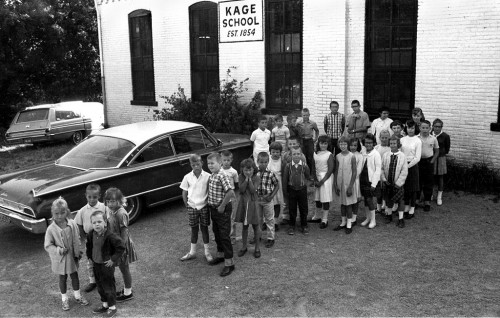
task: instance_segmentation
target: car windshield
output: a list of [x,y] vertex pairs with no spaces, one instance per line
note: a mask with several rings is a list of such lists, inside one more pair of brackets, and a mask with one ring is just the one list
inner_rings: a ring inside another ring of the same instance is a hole
[[20,113],[16,122],[17,123],[21,123],[35,121],[44,120],[48,119],[49,109],[36,109],[34,110],[30,110],[24,111]]
[[84,169],[99,168],[115,168],[122,160],[135,146],[132,142],[123,139],[105,136],[91,136],[66,154],[57,161],[56,164]]

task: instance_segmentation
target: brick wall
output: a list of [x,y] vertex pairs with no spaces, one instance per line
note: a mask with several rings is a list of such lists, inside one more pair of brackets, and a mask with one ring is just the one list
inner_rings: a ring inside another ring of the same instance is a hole
[[485,162],[500,167],[500,133],[490,131],[490,123],[496,122],[499,101],[500,61],[500,2],[496,0],[457,1],[453,0],[420,0],[418,13],[416,74],[416,93],[415,106],[423,109],[426,119],[431,121],[438,117],[444,121],[444,129],[451,137],[451,155],[462,162]]

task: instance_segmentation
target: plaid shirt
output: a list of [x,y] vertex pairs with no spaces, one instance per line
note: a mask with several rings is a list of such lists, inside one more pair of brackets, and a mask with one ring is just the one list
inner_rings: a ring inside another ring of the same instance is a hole
[[210,177],[208,183],[208,206],[218,207],[222,202],[227,191],[232,189],[230,181],[226,174],[223,173],[221,168],[218,173],[213,173]]
[[333,139],[339,139],[342,134],[342,132],[345,126],[345,117],[343,114],[336,112],[338,113],[334,115],[331,113],[325,116],[324,123],[326,135]]
[[388,182],[392,185],[396,184],[395,183],[394,181],[396,168],[397,166],[398,158],[397,154],[393,154],[395,153],[391,154],[391,158],[389,167]]
[[263,196],[271,194],[274,190],[275,187],[279,185],[278,180],[275,174],[268,168],[266,168],[266,170],[262,172],[263,171],[258,170],[258,177],[259,175],[261,181],[260,182],[257,188],[257,193],[259,196]]

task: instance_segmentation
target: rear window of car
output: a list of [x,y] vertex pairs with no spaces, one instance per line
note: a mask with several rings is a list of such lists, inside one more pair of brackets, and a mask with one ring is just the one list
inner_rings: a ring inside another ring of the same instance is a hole
[[38,109],[34,110],[31,110],[23,111],[20,113],[16,123],[21,123],[35,121],[46,120],[48,119],[49,109]]

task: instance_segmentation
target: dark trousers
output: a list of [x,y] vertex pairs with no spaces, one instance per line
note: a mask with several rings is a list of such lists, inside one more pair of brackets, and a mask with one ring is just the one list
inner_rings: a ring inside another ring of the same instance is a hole
[[233,248],[231,242],[230,236],[231,226],[231,222],[232,204],[228,203],[225,207],[224,211],[221,213],[217,211],[217,208],[209,206],[209,211],[211,216],[212,222],[212,227],[217,247],[217,254],[223,253],[225,259],[233,259]]
[[338,146],[338,139],[335,139],[331,138],[330,140],[332,152],[334,156],[334,157],[339,153],[341,152],[339,147]]
[[419,165],[419,178],[421,191],[423,192],[425,201],[430,201],[432,196],[433,187],[434,179],[434,166],[435,165],[431,164],[432,157],[427,158],[421,158]]
[[303,149],[302,149],[306,158],[307,164],[310,169],[311,176],[312,178],[315,174],[314,152],[314,144],[313,139],[304,139],[303,142]]
[[306,227],[307,225],[308,206],[307,195],[307,185],[298,190],[293,189],[292,187],[288,186],[288,202],[290,218],[289,223],[290,227],[295,227],[295,223],[297,215],[297,206],[298,206],[300,214],[301,227]]
[[107,302],[109,306],[114,306],[116,303],[116,287],[114,275],[115,266],[107,267],[103,264],[94,263],[94,267],[93,268],[98,292],[101,298],[101,302]]

